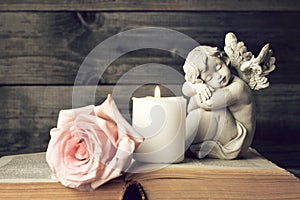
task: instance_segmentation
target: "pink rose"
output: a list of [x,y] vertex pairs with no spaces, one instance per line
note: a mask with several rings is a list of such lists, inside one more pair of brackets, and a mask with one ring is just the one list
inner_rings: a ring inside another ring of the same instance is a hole
[[53,177],[59,181],[65,186],[84,191],[90,191],[95,189],[106,182],[121,175],[124,170],[130,165],[134,149],[144,140],[130,125],[122,116],[111,96],[109,94],[107,98],[100,106],[89,106],[81,108],[60,111],[56,128],[51,129],[50,133],[51,137],[46,154],[46,159],[53,173]]

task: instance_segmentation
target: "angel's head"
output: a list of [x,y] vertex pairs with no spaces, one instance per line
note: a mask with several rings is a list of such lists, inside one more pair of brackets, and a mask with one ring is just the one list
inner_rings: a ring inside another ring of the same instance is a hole
[[185,77],[186,81],[193,83],[199,82],[201,81],[210,86],[214,88],[218,88],[223,87],[228,85],[231,75],[230,71],[228,67],[229,61],[228,57],[216,47],[206,46],[198,46],[191,51],[188,55],[184,64],[183,69],[185,73]]

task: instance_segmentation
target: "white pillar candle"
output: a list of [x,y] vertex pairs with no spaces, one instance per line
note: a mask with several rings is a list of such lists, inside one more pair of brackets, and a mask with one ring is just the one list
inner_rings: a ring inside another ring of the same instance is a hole
[[145,140],[137,149],[134,154],[134,159],[141,162],[154,163],[173,163],[182,161],[184,158],[185,129],[186,107],[186,99],[183,97],[160,97],[160,94],[152,97],[137,98],[133,97],[133,105],[132,122],[133,126],[140,134],[144,136]]

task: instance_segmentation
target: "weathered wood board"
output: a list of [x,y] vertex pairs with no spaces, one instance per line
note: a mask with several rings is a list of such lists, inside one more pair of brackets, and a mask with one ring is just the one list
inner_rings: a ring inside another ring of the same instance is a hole
[[[208,1],[204,0],[172,1],[168,0],[162,1],[155,0],[147,1],[83,1],[73,0],[69,1],[5,0],[0,2],[0,132],[1,136],[0,145],[0,156],[6,154],[32,152],[45,150],[49,139],[49,129],[55,126],[59,109],[72,108],[72,100],[73,85],[82,63],[88,54],[99,44],[109,38],[121,32],[143,27],[155,27],[166,28],[178,31],[193,39],[199,43],[223,47],[225,34],[230,31],[234,31],[240,40],[245,41],[249,50],[256,54],[264,44],[269,42],[277,59],[277,70],[269,76],[271,87],[265,90],[255,92],[257,103],[258,120],[255,140],[294,141],[298,139],[300,111],[299,103],[300,95],[299,66],[300,56],[300,27],[295,19],[300,19],[300,0],[291,1],[251,0],[246,1],[234,0],[223,1],[219,0]],[[82,91],[93,91],[93,84],[98,84],[95,100],[90,92],[86,96],[91,98],[78,100],[83,105],[93,103],[101,103],[105,98],[107,94],[118,88],[125,93],[115,92],[120,109],[129,120],[130,118],[130,103],[124,103],[119,100],[130,94],[125,91],[131,91],[149,80],[149,83],[158,82],[180,90],[183,76],[182,66],[185,60],[177,54],[178,48],[167,51],[146,48],[126,53],[115,60],[107,67],[101,77],[95,75],[104,66],[92,65],[82,74],[86,81],[81,82]],[[151,63],[156,63],[170,67],[179,74],[179,78],[170,76],[168,69],[160,71],[153,68],[136,70],[140,66]],[[141,96],[152,94],[152,86],[146,86],[136,91],[133,95]],[[157,35],[157,40],[161,43],[167,40],[169,35]],[[131,43],[121,43],[120,51],[130,48]],[[120,83],[125,74],[128,81]],[[163,90],[164,94],[172,94],[167,90]],[[139,38],[139,35],[132,35],[131,38]],[[108,51],[103,51],[103,55],[108,54]],[[135,74],[127,74],[135,70]]]
[[[86,12],[82,13],[74,12],[0,12],[0,45],[0,85],[49,84],[54,85],[59,84],[72,85],[81,64],[87,55],[100,43],[120,32],[141,27],[156,27],[173,29],[182,33],[195,40],[200,44],[213,45],[223,49],[225,34],[230,31],[234,31],[240,39],[246,42],[247,48],[257,54],[265,43],[270,43],[277,60],[277,70],[270,77],[272,83],[298,83],[299,43],[300,28],[295,24],[294,19],[300,19],[300,12],[235,12],[231,13],[225,12],[145,12]],[[174,53],[156,49],[141,49],[128,53],[115,60],[106,70],[101,79],[101,84],[114,84],[126,72],[136,66],[147,63],[161,63],[172,67],[182,72],[183,58],[176,54],[176,49],[172,49]],[[85,76],[90,77],[102,66],[92,66]],[[132,43],[121,43],[120,50],[129,49]],[[158,41],[163,42],[169,35],[157,35]],[[132,34],[131,39],[140,36]],[[146,76],[152,76],[150,72]],[[107,52],[103,51],[103,56]]]
[[[124,117],[130,122],[131,118],[131,96],[140,97],[152,95],[155,86],[151,85],[142,86],[136,85],[109,86],[101,85],[99,86],[80,86],[75,88],[71,86],[6,86],[0,87],[0,92],[1,96],[0,103],[0,113],[5,113],[0,116],[0,133],[1,135],[0,150],[3,154],[7,154],[11,151],[20,153],[34,151],[45,150],[48,143],[50,129],[56,126],[58,114],[61,109],[69,109],[73,107],[84,106],[92,104],[98,105],[104,101],[108,93],[112,93],[116,103]],[[296,94],[300,92],[298,85],[291,85],[287,87],[283,84],[276,84],[271,86],[268,90],[257,92],[255,95],[257,106],[257,125],[256,138],[271,140],[293,141],[298,133],[298,124],[300,120],[300,110],[298,104],[300,97]],[[163,95],[168,96],[174,95],[174,91],[180,92],[181,85],[164,85],[162,92]],[[78,98],[73,97],[75,89],[80,94]],[[270,99],[273,100],[270,106]]]

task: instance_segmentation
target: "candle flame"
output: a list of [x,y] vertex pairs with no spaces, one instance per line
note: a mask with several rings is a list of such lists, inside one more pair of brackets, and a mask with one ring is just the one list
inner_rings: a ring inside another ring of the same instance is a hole
[[159,86],[156,86],[155,89],[154,93],[154,97],[158,98],[161,97],[161,92]]

